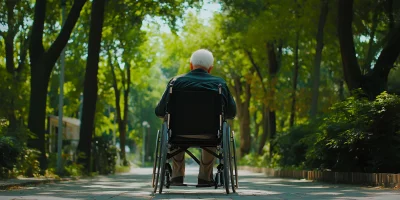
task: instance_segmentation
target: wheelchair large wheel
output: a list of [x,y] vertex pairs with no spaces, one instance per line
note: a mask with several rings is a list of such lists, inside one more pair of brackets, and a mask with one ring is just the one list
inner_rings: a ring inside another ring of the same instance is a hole
[[152,180],[152,187],[155,188],[157,184],[156,179],[158,180],[159,172],[158,170],[157,172],[159,161],[160,155],[159,151],[160,147],[160,131],[158,130],[156,139],[156,143],[154,159],[153,169]]
[[230,136],[229,129],[226,122],[224,122],[223,127],[223,136],[222,140],[223,156],[223,184],[227,194],[229,194],[229,185],[230,159],[229,150],[230,152]]
[[237,192],[236,191],[237,185],[237,171],[236,158],[235,147],[233,135],[230,129],[230,127],[228,127],[229,133],[230,133],[229,137],[229,141],[230,145],[229,152],[230,157],[229,159],[230,175],[231,185],[233,193]]
[[160,164],[161,170],[160,177],[160,185],[159,192],[161,195],[163,187],[165,183],[166,178],[167,162],[167,155],[168,147],[167,149],[168,139],[168,129],[166,123],[164,123],[162,128],[161,137],[161,148]]

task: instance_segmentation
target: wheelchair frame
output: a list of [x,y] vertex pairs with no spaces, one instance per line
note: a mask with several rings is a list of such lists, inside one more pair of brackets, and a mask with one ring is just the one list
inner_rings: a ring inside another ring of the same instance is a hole
[[[170,139],[172,135],[172,131],[169,126],[170,118],[170,114],[166,113],[161,129],[157,133],[155,152],[152,179],[152,186],[154,189],[154,193],[156,193],[158,188],[161,195],[164,186],[168,189],[171,185],[170,179],[172,173],[172,169],[169,163],[169,159],[182,152],[187,153],[196,163],[200,164],[200,161],[187,149],[194,147],[198,147],[208,152],[218,159],[219,163],[217,167],[217,171],[215,175],[214,184],[215,190],[222,185],[225,189],[226,193],[229,194],[229,181],[231,184],[232,192],[235,193],[238,186],[238,176],[236,158],[236,149],[233,130],[231,133],[230,127],[224,118],[223,109],[220,117],[219,128],[217,137],[222,138],[220,143],[216,146],[204,145],[176,145],[170,142]],[[173,81],[169,86],[169,93],[171,96],[173,89]],[[217,151],[214,152],[206,148],[209,147],[216,147]],[[219,95],[222,95],[221,84],[219,84]],[[197,185],[197,187],[210,187],[213,185],[204,185],[206,186]],[[174,150],[178,149],[172,153],[167,153],[171,150]],[[188,186],[190,185],[185,184],[184,184],[178,186]]]

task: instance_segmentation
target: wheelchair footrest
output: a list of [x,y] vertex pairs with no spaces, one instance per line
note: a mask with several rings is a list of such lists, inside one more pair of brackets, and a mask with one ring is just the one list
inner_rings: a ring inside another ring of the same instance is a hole
[[171,183],[170,186],[174,186],[174,187],[178,186],[182,186],[180,187],[184,186],[191,187],[189,186],[194,187],[213,187],[216,185],[214,184],[189,184],[191,183],[187,184]]
[[170,186],[188,186],[188,184],[178,183],[171,183]]
[[196,187],[213,187],[216,185],[214,184],[197,184]]

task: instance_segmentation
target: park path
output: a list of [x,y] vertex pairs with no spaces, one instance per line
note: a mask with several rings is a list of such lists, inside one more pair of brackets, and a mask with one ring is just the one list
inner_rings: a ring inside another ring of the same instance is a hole
[[[63,200],[78,199],[101,200],[109,199],[116,200],[139,199],[183,199],[187,200],[194,199],[241,199],[245,200],[250,199],[349,199],[369,199],[400,200],[400,190],[361,187],[348,185],[336,185],[311,182],[306,180],[302,180],[275,178],[267,177],[260,173],[255,173],[247,171],[239,171],[240,178],[239,181],[240,187],[236,194],[225,195],[224,189],[184,187],[172,187],[169,189],[165,189],[163,194],[152,194],[151,181],[151,175],[152,169],[148,168],[134,168],[130,173],[105,176],[99,176],[91,179],[87,179],[49,184],[45,184],[37,186],[18,188],[7,191],[0,191],[0,200],[34,200],[38,199],[49,200]],[[185,182],[194,183],[197,181],[196,174],[197,168],[187,168],[187,174]]]

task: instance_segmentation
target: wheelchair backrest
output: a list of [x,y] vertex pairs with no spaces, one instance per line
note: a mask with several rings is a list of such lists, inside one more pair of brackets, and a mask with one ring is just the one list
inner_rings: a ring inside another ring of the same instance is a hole
[[167,106],[167,110],[170,115],[169,122],[169,127],[172,132],[172,137],[176,136],[193,135],[208,135],[217,137],[218,132],[222,118],[222,98],[218,91],[190,91],[174,90],[170,94]]

